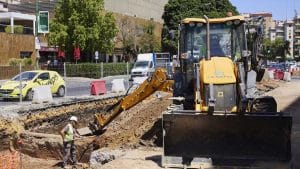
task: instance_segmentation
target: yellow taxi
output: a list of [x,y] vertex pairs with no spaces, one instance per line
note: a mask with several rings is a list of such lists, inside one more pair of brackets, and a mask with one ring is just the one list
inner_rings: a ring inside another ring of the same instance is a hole
[[[37,70],[33,71],[27,71],[15,76],[15,77],[1,85],[0,88],[0,98],[9,99],[18,98],[20,97],[20,93],[22,94],[22,98],[25,98],[29,100],[32,100],[33,96],[33,88],[43,85],[50,85],[52,94],[57,94],[57,96],[62,97],[65,95],[65,82],[63,78],[56,72],[54,71],[40,70]],[[20,81],[21,78],[21,83]],[[21,88],[21,93],[20,91]]]

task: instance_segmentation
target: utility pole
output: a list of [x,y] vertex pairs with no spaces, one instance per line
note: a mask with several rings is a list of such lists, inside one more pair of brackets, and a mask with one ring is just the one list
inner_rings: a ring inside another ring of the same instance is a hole
[[37,45],[38,42],[39,44],[38,39],[38,26],[39,10],[39,0],[36,0],[36,15],[35,30],[35,41],[36,57],[36,69],[39,69],[39,57],[40,59],[39,51],[40,45]]

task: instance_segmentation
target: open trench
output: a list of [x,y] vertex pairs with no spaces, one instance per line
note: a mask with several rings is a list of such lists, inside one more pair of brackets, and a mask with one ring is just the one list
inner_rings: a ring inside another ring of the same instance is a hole
[[[61,160],[63,156],[63,152],[62,139],[58,132],[68,123],[70,116],[74,115],[79,118],[78,128],[87,127],[89,123],[93,121],[93,117],[95,113],[100,113],[106,109],[110,105],[118,101],[118,98],[107,99],[89,102],[85,102],[61,106],[45,109],[26,111],[28,112],[22,112],[23,115],[19,121],[10,121],[6,120],[4,125],[8,127],[1,129],[1,149],[2,150],[8,149],[10,146],[10,142],[21,152],[35,158],[52,159]],[[93,137],[89,137],[77,141],[76,143],[80,156],[93,139]],[[81,161],[86,162],[88,161],[89,155],[87,151],[85,157],[81,157]],[[92,151],[93,147],[91,147],[89,151]]]
[[[14,123],[10,122],[11,126],[17,126],[20,128],[15,137],[12,131],[3,131],[7,133],[2,135],[2,149],[9,149],[9,139],[13,143],[14,147],[23,153],[32,157],[43,159],[48,159],[61,160],[63,156],[63,150],[62,139],[58,132],[68,123],[70,116],[74,115],[79,118],[79,122],[77,128],[87,127],[89,123],[93,121],[94,114],[104,112],[107,107],[117,102],[121,98],[112,98],[101,100],[74,104],[38,110],[23,112],[23,116],[18,122]],[[78,152],[77,158],[83,163],[88,163],[92,152],[97,149],[106,148],[116,149],[121,148],[134,148],[141,145],[154,146],[161,145],[162,141],[161,123],[160,119],[162,110],[163,112],[171,102],[169,99],[158,99],[153,96],[151,96],[130,110],[125,111],[114,120],[106,129],[105,133],[99,136],[90,136],[79,139],[75,141]]]

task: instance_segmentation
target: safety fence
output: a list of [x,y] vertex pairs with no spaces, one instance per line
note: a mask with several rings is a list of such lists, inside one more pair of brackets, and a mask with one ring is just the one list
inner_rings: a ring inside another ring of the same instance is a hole
[[[15,65],[17,66],[0,66],[0,80],[6,79],[10,79],[16,75],[20,73],[20,69],[19,65]],[[21,67],[22,71],[26,71],[33,70],[36,68],[33,66],[23,66]]]
[[68,77],[81,77],[92,78],[96,79],[105,77],[109,76],[124,75],[129,75],[133,65],[134,64],[126,62],[128,63],[92,63],[72,64],[57,64],[47,65],[47,67],[44,67],[44,69],[57,71],[59,73],[63,76],[64,75]]
[[20,152],[16,151],[10,152],[12,151],[7,150],[7,151],[0,152],[0,169],[21,169],[23,168],[22,163],[22,154]]
[[[21,67],[21,71],[38,70],[40,69],[45,70],[52,70],[58,72],[61,76],[72,77],[81,77],[92,78],[97,79],[109,76],[122,75],[129,75],[133,65],[132,63],[97,63],[99,64],[94,63],[90,63],[74,64],[69,63],[63,64],[59,63],[57,64],[43,64],[39,65],[39,68],[37,69],[37,66],[23,66]],[[17,66],[0,66],[0,80],[10,79],[20,73],[20,68],[19,65],[15,65]]]

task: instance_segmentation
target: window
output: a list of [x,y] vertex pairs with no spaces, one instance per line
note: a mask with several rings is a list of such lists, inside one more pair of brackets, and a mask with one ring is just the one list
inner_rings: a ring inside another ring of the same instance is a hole
[[38,78],[39,79],[45,80],[49,80],[49,73],[43,73],[39,75]]
[[[21,73],[21,76],[22,80],[26,80],[27,81],[28,80],[29,81],[33,79],[36,75],[38,73],[34,72],[25,72]],[[21,80],[20,79],[20,75],[15,76],[12,80],[17,81]]]

